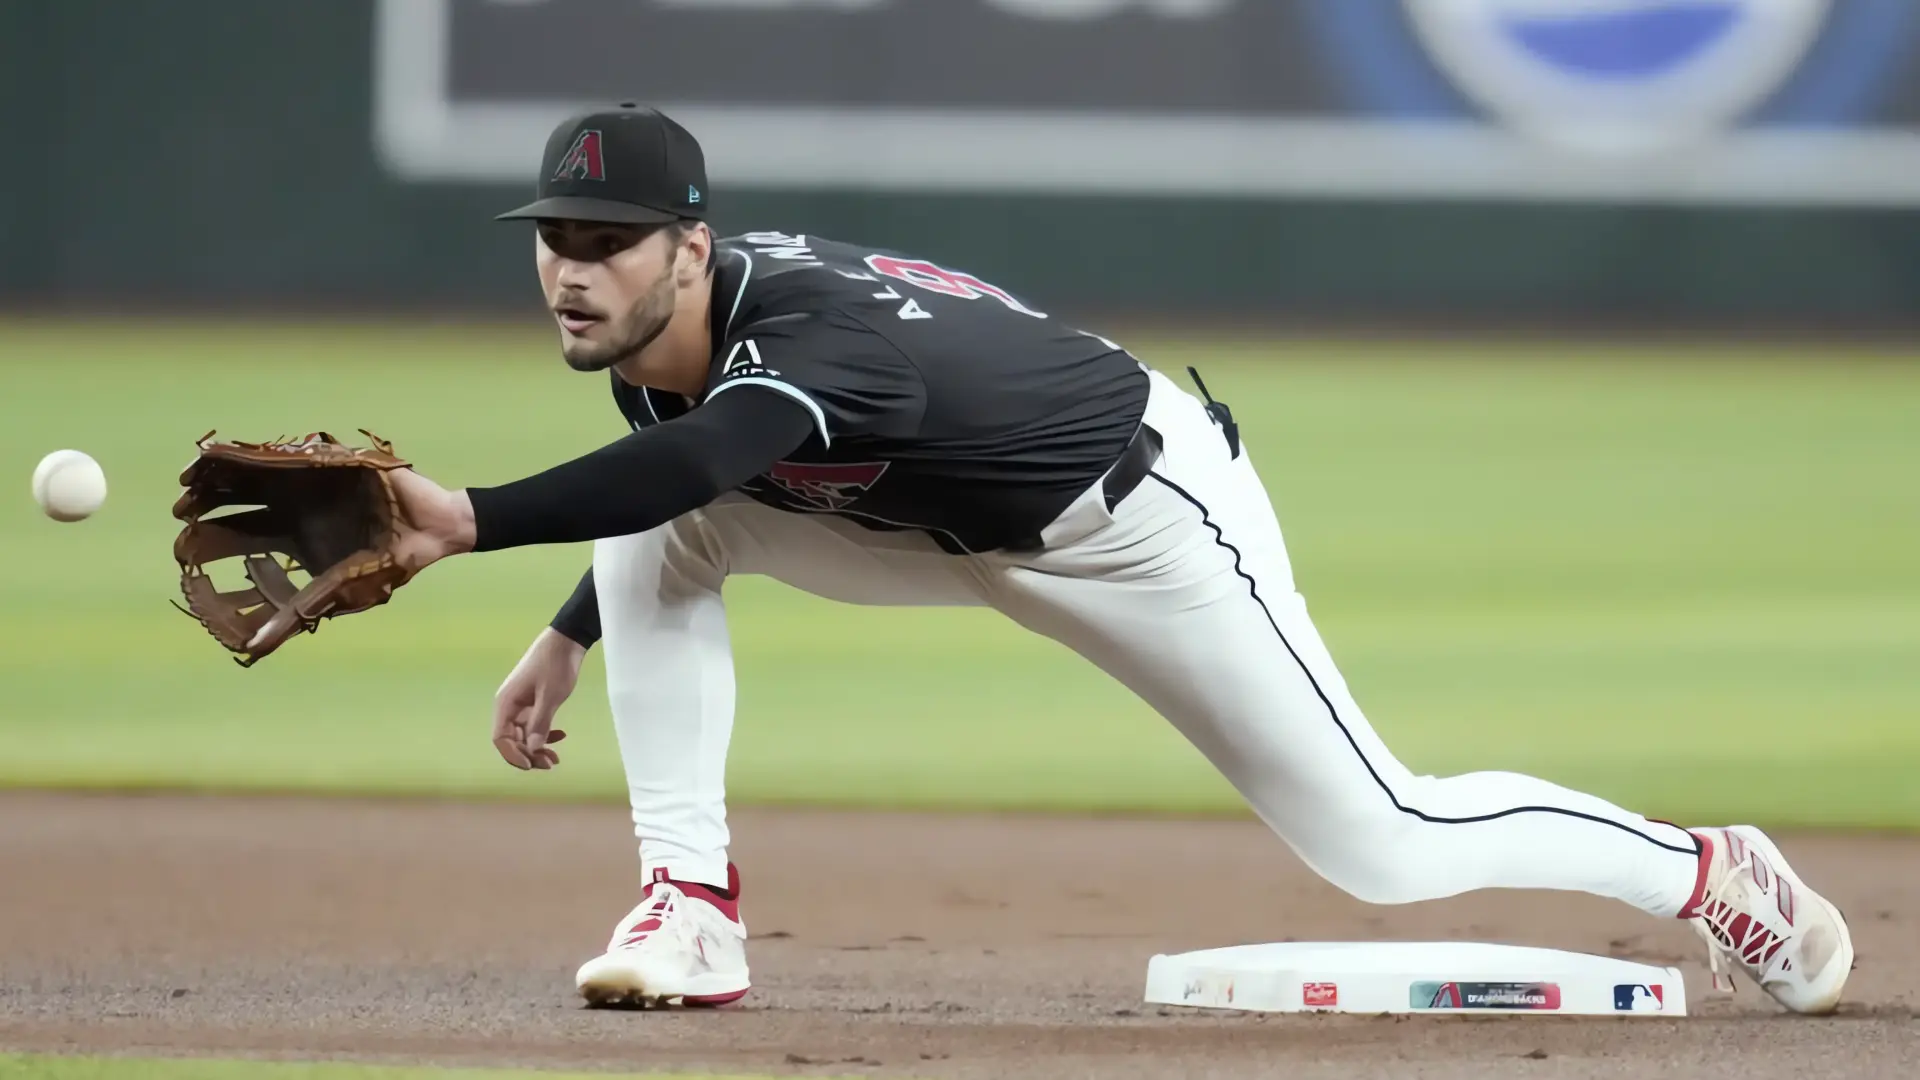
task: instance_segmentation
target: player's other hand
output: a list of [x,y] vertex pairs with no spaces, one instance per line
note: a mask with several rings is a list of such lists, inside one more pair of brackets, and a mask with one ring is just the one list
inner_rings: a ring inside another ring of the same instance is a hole
[[560,761],[551,746],[565,738],[565,732],[551,727],[556,712],[574,690],[587,649],[551,628],[542,630],[500,688],[495,700],[493,742],[504,761],[520,769],[550,769]]
[[390,475],[404,520],[402,537],[396,545],[395,557],[410,571],[415,573],[447,556],[471,551],[475,541],[474,519],[471,501],[464,492],[450,491],[410,468],[393,470]]

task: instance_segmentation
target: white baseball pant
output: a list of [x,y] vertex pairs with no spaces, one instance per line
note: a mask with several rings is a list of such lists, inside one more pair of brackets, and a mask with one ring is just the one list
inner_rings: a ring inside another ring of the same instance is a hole
[[1373,731],[1317,634],[1294,582],[1280,527],[1245,446],[1236,459],[1201,402],[1155,371],[1146,421],[1164,437],[1164,454],[1149,477],[1110,515],[1097,483],[1046,530],[1042,554],[953,556],[918,532],[875,533],[836,517],[776,511],[736,494],[646,533],[598,541],[594,561],[611,706],[627,776],[643,871],[725,887],[728,841],[724,778],[735,707],[735,678],[721,585],[729,574],[761,574],[830,600],[869,605],[985,605],[1074,650],[1138,694],[1196,746],[1272,829],[1315,871],[1356,898],[1382,904],[1413,902],[1487,888],[1567,889],[1619,899],[1658,916],[1674,916],[1689,898],[1697,875],[1696,843],[1686,831],[1536,778],[1497,771],[1449,777],[1416,776],[1396,760]]

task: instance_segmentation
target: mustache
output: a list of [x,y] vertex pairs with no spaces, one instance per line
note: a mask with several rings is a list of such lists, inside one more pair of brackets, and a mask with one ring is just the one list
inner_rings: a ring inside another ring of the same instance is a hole
[[555,301],[551,306],[553,313],[572,313],[592,318],[606,318],[606,313],[597,307],[588,303],[578,294],[566,294]]

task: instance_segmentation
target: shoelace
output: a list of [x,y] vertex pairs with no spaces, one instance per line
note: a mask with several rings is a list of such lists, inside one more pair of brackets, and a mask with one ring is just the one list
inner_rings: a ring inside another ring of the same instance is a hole
[[[1734,966],[1750,966],[1757,982],[1758,973],[1785,945],[1787,938],[1751,915],[1737,911],[1729,904],[1716,896],[1704,905],[1694,920],[1694,929],[1707,945],[1713,988],[1723,992],[1732,992],[1736,989],[1731,974]],[[1754,874],[1752,849],[1742,843],[1739,858],[1721,879],[1723,887],[1745,872],[1758,886],[1758,878]],[[1747,920],[1744,928],[1736,925],[1743,914]],[[1777,882],[1777,874],[1769,872],[1768,879]]]
[[1736,987],[1731,975],[1732,964],[1726,952],[1708,929],[1702,916],[1695,919],[1695,930],[1707,945],[1712,987],[1717,991],[1731,993],[1735,991]]
[[698,929],[691,914],[684,909],[684,894],[670,883],[662,882],[655,885],[653,893],[645,907],[627,921],[616,948],[632,948],[654,939],[663,928],[671,927],[670,933],[681,939],[698,937]]

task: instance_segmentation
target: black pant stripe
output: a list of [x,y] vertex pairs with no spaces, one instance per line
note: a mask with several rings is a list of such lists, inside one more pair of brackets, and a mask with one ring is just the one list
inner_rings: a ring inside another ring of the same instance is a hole
[[1204,524],[1214,532],[1217,544],[1233,555],[1235,573],[1248,583],[1252,598],[1258,604],[1274,632],[1308,681],[1329,715],[1373,780],[1397,811],[1430,823],[1447,824],[1469,824],[1489,821],[1525,813],[1549,813],[1585,820],[1615,828],[1672,852],[1692,856],[1698,855],[1698,846],[1682,847],[1669,844],[1618,821],[1569,809],[1541,806],[1523,806],[1470,817],[1447,817],[1432,815],[1404,804],[1386,783],[1363,752],[1311,670],[1287,639],[1258,592],[1257,582],[1243,567],[1242,555],[1238,548],[1226,540],[1220,526],[1213,521],[1207,508],[1190,493],[1157,472],[1149,475],[1197,509]]

